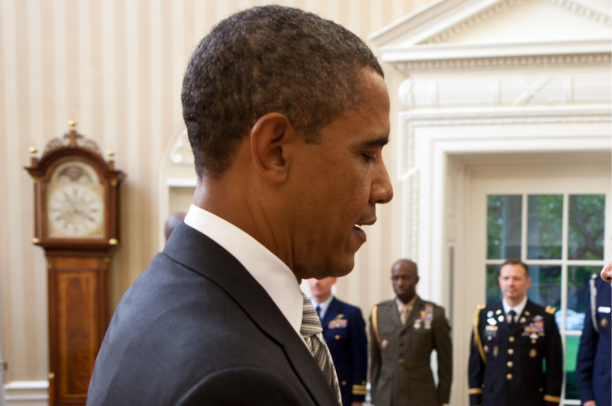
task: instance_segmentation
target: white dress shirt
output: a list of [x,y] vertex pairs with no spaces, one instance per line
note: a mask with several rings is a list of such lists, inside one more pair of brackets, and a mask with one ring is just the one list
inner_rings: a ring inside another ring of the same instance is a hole
[[328,299],[321,303],[317,303],[315,299],[312,296],[310,299],[311,302],[315,308],[315,310],[318,305],[319,309],[319,316],[321,320],[323,319],[330,304],[334,296],[330,295]]
[[292,271],[274,254],[247,233],[223,219],[192,204],[183,222],[187,225],[207,236],[226,250],[237,259],[264,289],[288,321],[300,338],[304,341],[300,333],[303,311],[303,299],[298,281]]
[[505,299],[502,300],[503,307],[506,318],[507,318],[511,317],[507,314],[512,310],[513,310],[517,313],[514,317],[515,324],[518,320],[524,309],[526,305],[527,299],[527,295],[525,295],[525,296],[521,302],[517,305],[513,307],[512,307],[507,303]]

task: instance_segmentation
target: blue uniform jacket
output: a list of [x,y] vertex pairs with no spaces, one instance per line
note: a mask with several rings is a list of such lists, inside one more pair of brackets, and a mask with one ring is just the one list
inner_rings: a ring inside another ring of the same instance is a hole
[[[599,333],[595,330],[590,306],[587,310],[577,358],[576,370],[577,380],[581,403],[592,400],[596,401],[597,406],[611,406],[611,400],[611,316],[610,312],[611,306],[611,284],[602,280],[597,273],[593,278],[595,279],[596,295],[595,309]],[[588,303],[591,304],[591,296],[589,291]]]
[[359,308],[340,301],[334,297],[330,303],[324,317],[321,322],[323,329],[323,334],[332,356],[337,373],[342,397],[343,406],[347,406],[356,401],[361,402],[365,401],[367,372],[367,339],[365,329],[365,323]]
[[[495,406],[551,406],[560,404],[563,376],[563,353],[561,337],[554,316],[554,308],[545,308],[529,300],[512,331],[503,313],[503,306],[501,300],[483,308],[479,307],[475,315],[469,363],[470,405]],[[543,368],[543,359],[547,367]]]

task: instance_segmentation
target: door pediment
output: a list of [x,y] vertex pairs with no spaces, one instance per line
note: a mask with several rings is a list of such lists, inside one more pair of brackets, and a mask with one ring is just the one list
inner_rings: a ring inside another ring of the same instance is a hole
[[515,57],[537,55],[566,55],[609,54],[612,34],[611,6],[609,1],[601,0],[440,0],[425,7],[374,34],[370,38],[379,48],[383,61],[390,62],[440,60],[497,57]]

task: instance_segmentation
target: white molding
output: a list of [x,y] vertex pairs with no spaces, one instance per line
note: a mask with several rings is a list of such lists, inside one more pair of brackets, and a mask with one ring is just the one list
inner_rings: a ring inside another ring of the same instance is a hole
[[166,187],[196,187],[197,185],[197,179],[177,178],[167,178],[166,181]]
[[[544,152],[609,151],[611,146],[610,124],[612,120],[610,105],[584,107],[481,109],[411,111],[399,113],[398,179],[402,186],[402,253],[418,260],[419,264],[434,273],[441,273],[441,262],[443,258],[444,209],[445,165],[447,154],[530,152]],[[423,287],[434,302],[443,296],[439,286],[426,280]]]
[[400,113],[401,119],[408,121],[408,125],[412,127],[433,126],[479,125],[550,123],[590,122],[594,123],[611,122],[612,111],[609,104],[603,105],[569,107],[563,106],[554,108],[546,107],[524,108],[456,109],[434,110],[418,110]]
[[568,66],[583,66],[587,65],[598,66],[609,66],[611,61],[610,54],[600,54],[587,54],[579,55],[575,54],[565,55],[558,55],[498,57],[466,58],[461,57],[454,59],[444,59],[424,58],[423,60],[409,61],[391,61],[396,68],[407,75],[411,75],[417,71],[448,70],[485,70],[512,68],[528,68]]
[[[369,38],[378,47],[383,47],[401,39],[405,46],[413,46],[444,34],[455,35],[476,24],[517,4],[527,0],[437,0],[421,8],[390,25],[372,34]],[[547,0],[548,2],[578,15],[607,26],[612,24],[610,16],[610,4],[603,0]]]
[[[587,63],[592,64],[609,63],[612,41],[608,39],[592,39],[594,40],[521,43],[499,44],[434,44],[410,46],[384,46],[380,47],[381,59],[385,62],[393,63],[400,62],[430,62],[422,67],[432,67],[441,68],[454,67],[471,68],[475,67],[486,68],[493,66],[550,65],[571,65]],[[442,63],[448,60],[453,60],[449,63]]]
[[[480,12],[473,14],[448,28],[427,39],[422,42],[424,44],[432,44],[445,42],[454,37],[488,19],[509,9],[526,0],[503,0],[492,6],[482,9]],[[563,8],[579,16],[587,18],[597,23],[604,25],[608,27],[612,27],[612,20],[609,15],[591,6],[584,5],[571,0],[546,0],[550,3]]]
[[49,393],[48,395],[49,383],[45,379],[40,381],[13,381],[4,385],[5,395],[5,402],[6,406],[48,406],[49,400]]
[[481,74],[465,74],[449,77],[431,77],[431,75],[415,75],[401,83],[398,90],[398,97],[401,104],[408,109],[465,107],[478,106],[484,107],[539,106],[567,106],[594,105],[612,102],[612,82],[609,71],[604,68],[597,71],[568,73],[556,71],[505,72],[501,75]]

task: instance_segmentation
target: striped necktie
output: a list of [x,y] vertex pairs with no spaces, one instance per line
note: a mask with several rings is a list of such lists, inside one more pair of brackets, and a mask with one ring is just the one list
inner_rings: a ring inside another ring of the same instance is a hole
[[338,380],[337,376],[331,355],[322,335],[322,329],[320,320],[310,300],[302,292],[303,300],[303,317],[300,332],[304,339],[311,353],[324,375],[333,392],[336,394],[339,404],[342,404]]

